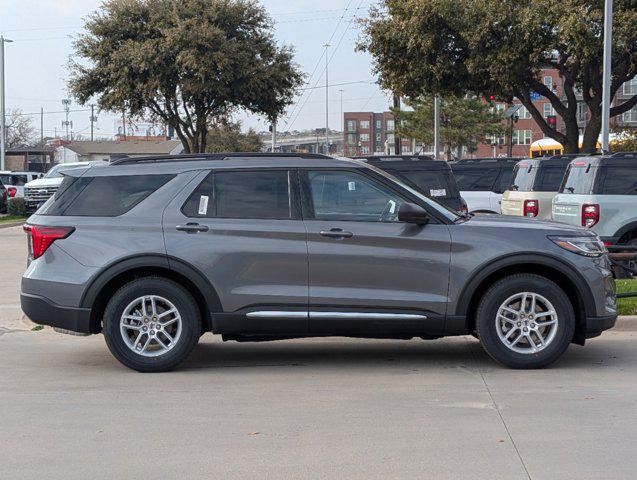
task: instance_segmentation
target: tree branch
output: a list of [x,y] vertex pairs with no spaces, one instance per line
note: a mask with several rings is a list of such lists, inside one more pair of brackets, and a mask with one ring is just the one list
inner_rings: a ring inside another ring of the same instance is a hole
[[635,95],[625,102],[610,109],[610,116],[613,117],[624,113],[630,110],[637,105],[637,95]]

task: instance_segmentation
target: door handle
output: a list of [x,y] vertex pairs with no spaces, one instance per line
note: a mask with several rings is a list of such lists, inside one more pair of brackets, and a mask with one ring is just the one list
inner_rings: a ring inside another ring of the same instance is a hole
[[349,238],[353,237],[353,233],[339,228],[333,228],[328,231],[324,231],[324,230],[319,232],[320,235],[325,237],[338,239]]
[[188,223],[184,225],[178,225],[175,227],[177,231],[182,231],[187,233],[191,233],[206,232],[209,230],[209,226],[201,225],[197,223]]

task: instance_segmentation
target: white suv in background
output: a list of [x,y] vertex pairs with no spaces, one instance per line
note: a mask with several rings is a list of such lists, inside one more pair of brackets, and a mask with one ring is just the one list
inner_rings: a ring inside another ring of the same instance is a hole
[[559,156],[535,158],[520,161],[515,167],[510,187],[503,195],[501,205],[502,214],[516,216],[533,217],[545,220],[551,220],[553,199],[560,189],[565,172],[570,162],[576,156],[570,155],[559,155]]
[[626,245],[637,246],[637,155],[628,153],[609,156],[594,156],[580,157],[572,161],[567,171],[559,193],[553,200],[553,220],[561,222],[586,227],[598,234],[607,245]]
[[467,159],[449,163],[457,181],[461,197],[466,201],[469,213],[484,213],[497,214],[501,213],[500,202],[504,191],[508,189],[511,183],[512,174],[514,167],[521,158],[479,158],[475,159]]
[[74,163],[62,163],[57,165],[52,168],[42,177],[31,181],[24,185],[24,194],[27,210],[31,211],[36,209],[48,199],[55,194],[63,179],[62,171],[80,167],[85,167],[94,162],[78,162]]

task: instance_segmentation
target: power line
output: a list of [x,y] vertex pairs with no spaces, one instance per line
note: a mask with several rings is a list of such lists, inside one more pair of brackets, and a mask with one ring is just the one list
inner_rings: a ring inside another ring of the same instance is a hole
[[[305,100],[298,110],[294,119],[290,122],[286,120],[286,127],[290,130],[300,115],[301,112],[309,99],[311,95],[306,96]],[[340,45],[345,34],[349,29],[355,17],[352,17],[340,38],[337,47],[333,50],[332,54],[327,62],[327,66],[334,57],[338,48]],[[329,44],[334,37],[337,31],[341,21],[345,14],[344,13],[331,36],[328,42]],[[320,81],[322,77],[322,74],[317,80],[314,88],[317,88]],[[364,0],[361,0],[357,9],[360,8]],[[350,5],[352,0],[347,5],[346,11]],[[327,51],[326,49],[325,55],[327,55]],[[320,64],[320,58],[319,61]]]

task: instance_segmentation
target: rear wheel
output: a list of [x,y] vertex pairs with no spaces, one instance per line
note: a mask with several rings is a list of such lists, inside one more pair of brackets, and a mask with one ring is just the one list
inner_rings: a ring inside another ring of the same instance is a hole
[[494,284],[483,297],[476,312],[476,327],[479,338],[486,352],[497,361],[511,368],[542,368],[554,362],[565,352],[572,340],[575,327],[575,316],[570,300],[563,290],[553,282],[541,276],[529,274],[521,274],[504,278]]
[[198,307],[190,293],[178,284],[168,279],[157,277],[145,277],[133,281],[120,288],[108,303],[104,317],[104,336],[109,349],[120,362],[128,367],[141,372],[154,372],[170,370],[186,359],[199,340],[201,329],[201,322]]

